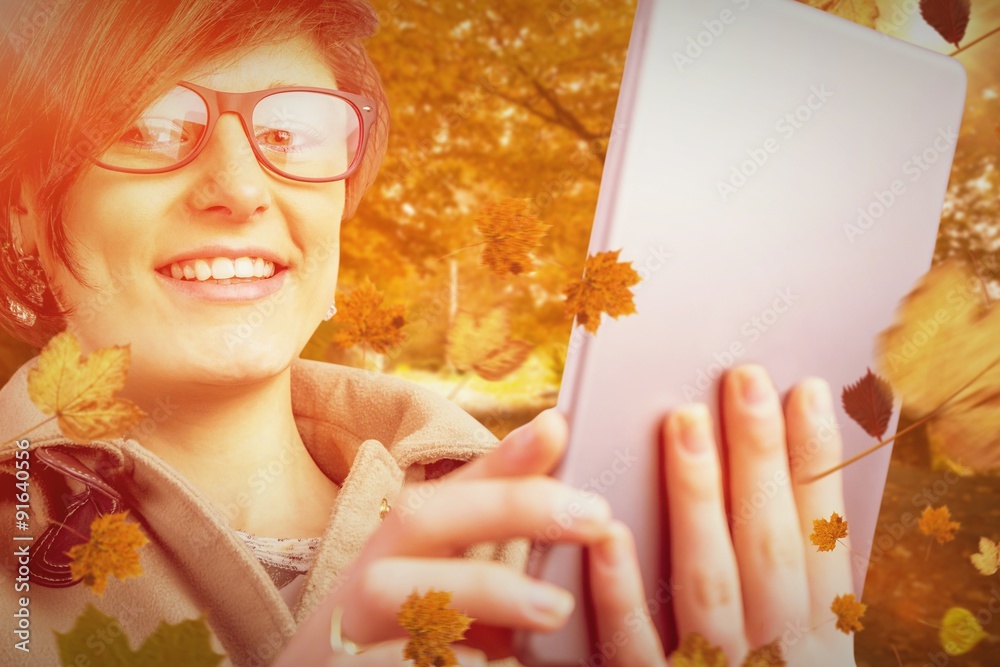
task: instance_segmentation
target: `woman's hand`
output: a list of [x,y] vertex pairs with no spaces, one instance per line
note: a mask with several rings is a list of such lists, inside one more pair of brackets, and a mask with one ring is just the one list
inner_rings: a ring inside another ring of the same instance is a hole
[[[725,651],[729,665],[741,665],[748,651],[777,640],[788,664],[820,667],[854,665],[853,637],[836,630],[830,606],[835,596],[854,591],[846,548],[820,554],[809,540],[813,519],[844,513],[841,477],[837,472],[809,485],[800,481],[841,462],[841,443],[835,427],[829,386],[822,380],[811,379],[797,385],[788,395],[783,417],[779,398],[765,371],[758,366],[743,366],[728,374],[724,382],[722,416],[728,452],[732,526],[727,519],[722,476],[708,411],[704,405],[689,406],[670,415],[664,424],[665,468],[663,475],[669,510],[672,592],[678,635],[696,632]],[[647,608],[632,537],[625,525],[614,521],[610,538],[591,549],[591,579],[604,661],[609,667],[661,667],[667,664],[659,639],[649,620],[636,626],[634,610]]]
[[[302,625],[275,663],[275,667],[401,665],[405,632],[397,623],[398,610],[415,588],[424,593],[431,588],[452,593],[451,608],[460,609],[476,620],[456,649],[465,666],[510,656],[514,629],[550,631],[564,624],[575,603],[570,592],[497,563],[460,558],[463,550],[476,543],[501,541],[521,537],[533,539],[555,524],[561,533],[557,541],[591,545],[609,536],[611,509],[602,497],[579,491],[546,475],[560,459],[567,441],[565,420],[555,411],[545,411],[531,423],[511,433],[495,451],[465,465],[440,480],[404,486],[385,519],[343,574],[343,585],[333,590]],[[332,657],[329,645],[331,615],[336,605],[343,605],[342,636],[360,645],[382,644],[355,656]]]

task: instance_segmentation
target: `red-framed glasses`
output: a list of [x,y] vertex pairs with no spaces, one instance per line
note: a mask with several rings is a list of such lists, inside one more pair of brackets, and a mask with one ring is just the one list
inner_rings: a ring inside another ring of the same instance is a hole
[[282,87],[243,93],[221,92],[187,82],[181,83],[150,106],[102,155],[91,158],[98,166],[116,171],[139,174],[165,173],[182,167],[194,160],[208,142],[222,113],[235,112],[239,117],[257,159],[270,170],[289,179],[308,182],[329,182],[345,179],[355,172],[361,161],[376,111],[375,103],[360,95],[332,89],[305,87]]

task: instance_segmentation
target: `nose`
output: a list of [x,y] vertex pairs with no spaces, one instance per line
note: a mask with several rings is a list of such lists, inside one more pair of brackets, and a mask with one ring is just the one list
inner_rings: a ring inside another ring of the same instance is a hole
[[189,200],[192,209],[201,214],[206,214],[226,221],[240,223],[270,208],[270,198],[266,168],[258,162],[239,117],[236,113],[223,113],[217,121],[212,134],[200,155],[189,166],[192,182]]

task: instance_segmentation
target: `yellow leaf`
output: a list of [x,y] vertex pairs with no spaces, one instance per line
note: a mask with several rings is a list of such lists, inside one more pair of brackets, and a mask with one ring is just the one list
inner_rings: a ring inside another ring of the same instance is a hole
[[448,358],[458,371],[465,372],[472,370],[485,380],[498,381],[521,366],[527,357],[532,347],[529,343],[509,337],[509,323],[506,310],[497,307],[478,319],[467,313],[458,313],[448,333]]
[[940,633],[939,633],[941,644],[947,654],[954,656],[961,655],[970,651],[983,639],[989,636],[985,632],[973,613],[966,609],[958,607],[954,607],[947,610],[942,619]]
[[533,261],[530,252],[539,245],[549,226],[541,222],[527,210],[532,200],[522,199],[507,199],[503,201],[487,204],[479,215],[477,229],[487,240],[482,256],[482,261],[493,273],[502,278],[527,272],[533,268]]
[[713,645],[703,636],[693,631],[684,635],[676,651],[670,655],[669,660],[672,667],[727,667],[728,663],[725,655],[720,647]]
[[922,534],[936,538],[940,545],[953,540],[956,532],[960,526],[959,522],[950,521],[950,511],[947,505],[943,505],[939,508],[925,507],[923,512],[918,522],[918,528]]
[[798,0],[804,3],[868,27],[875,28],[877,20],[880,14],[876,0]]
[[854,594],[844,594],[836,597],[831,605],[831,609],[837,618],[836,623],[837,629],[847,634],[853,631],[860,631],[864,628],[860,621],[865,612],[867,605],[856,600]]
[[893,325],[879,335],[877,344],[880,372],[902,398],[904,409],[914,421],[935,411],[963,386],[972,382],[928,422],[927,429],[949,459],[978,472],[1000,469],[1000,447],[995,446],[995,434],[1000,431],[1000,344],[1000,308],[986,306],[981,278],[958,261],[949,260],[936,265],[924,275],[898,308]]
[[97,350],[83,359],[80,343],[71,332],[65,331],[53,337],[41,351],[36,366],[29,371],[27,381],[28,396],[43,413],[56,415],[61,432],[67,437],[81,443],[87,443],[95,439],[120,436],[144,417],[145,413],[131,401],[113,396],[125,385],[130,356],[129,346],[114,346]]
[[848,522],[834,512],[829,520],[823,519],[813,519],[814,531],[810,536],[810,541],[817,546],[817,551],[832,551],[835,547],[838,539],[848,536]]
[[641,281],[639,274],[632,267],[630,262],[620,262],[618,258],[620,250],[599,252],[590,256],[586,260],[583,280],[572,282],[564,291],[566,298],[566,314],[570,317],[576,317],[577,323],[583,326],[588,332],[596,333],[601,323],[602,312],[614,318],[636,312],[632,292],[629,288]]
[[1000,544],[985,537],[981,537],[979,543],[979,552],[970,556],[972,563],[981,574],[988,576],[996,573],[1000,567]]
[[415,590],[403,604],[398,614],[398,623],[408,632],[409,640],[404,649],[403,658],[414,661],[414,667],[451,667],[458,664],[456,657],[449,644],[461,640],[474,619],[448,607],[451,601],[451,593],[446,591],[435,591],[431,589],[423,597]]
[[149,542],[137,524],[126,522],[127,512],[99,515],[91,523],[89,540],[85,543],[76,545],[70,548],[67,554],[71,559],[70,570],[74,579],[80,579],[97,594],[102,595],[105,590],[108,576],[113,575],[120,580],[141,575],[142,571],[137,550]]
[[750,652],[744,660],[741,667],[786,667],[787,664],[784,659],[782,646],[780,640],[776,639],[770,643]]

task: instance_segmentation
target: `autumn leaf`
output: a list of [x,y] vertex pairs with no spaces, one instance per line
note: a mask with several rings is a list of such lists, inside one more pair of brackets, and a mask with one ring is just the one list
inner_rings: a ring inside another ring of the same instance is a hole
[[1000,544],[985,537],[981,537],[979,543],[979,551],[971,555],[970,559],[972,563],[979,572],[985,576],[994,575],[1000,568]]
[[920,0],[921,13],[925,21],[935,29],[946,41],[959,47],[960,41],[964,38],[970,17],[970,0]]
[[336,318],[341,327],[333,337],[334,342],[342,347],[348,348],[360,345],[382,355],[405,340],[405,334],[402,330],[406,323],[404,306],[400,304],[389,306],[382,306],[384,298],[367,276],[363,283],[357,287],[339,303]]
[[939,544],[943,544],[953,540],[960,526],[959,522],[950,521],[950,511],[947,505],[943,505],[939,508],[925,507],[918,523],[918,528],[922,534],[936,538]]
[[530,252],[539,245],[549,227],[528,211],[532,200],[522,199],[507,199],[487,204],[479,214],[477,222],[477,230],[486,238],[485,247],[482,254],[482,262],[496,275],[502,278],[527,272],[533,268],[533,261]]
[[787,664],[784,659],[782,646],[780,640],[776,639],[770,643],[762,646],[755,650],[749,652],[740,667],[786,667]]
[[995,447],[995,434],[1000,431],[1000,344],[1000,308],[987,306],[981,278],[960,262],[948,260],[935,265],[924,275],[898,308],[893,325],[878,335],[877,346],[879,370],[901,397],[904,409],[913,421],[928,417],[926,432],[933,447],[952,460],[975,472],[987,472],[1000,468],[1000,447]]
[[127,511],[119,513],[111,513],[98,516],[91,523],[89,540],[85,543],[75,545],[68,550],[67,555],[71,558],[70,571],[74,579],[82,579],[83,583],[100,596],[104,594],[108,576],[113,575],[120,580],[141,575],[142,571],[137,550],[150,541],[141,531],[137,523],[126,523]]
[[506,309],[496,308],[478,319],[467,313],[458,313],[448,332],[447,347],[448,358],[459,372],[473,371],[482,378],[491,381],[497,381],[511,373],[522,365],[533,347],[527,342],[510,338],[508,317]]
[[43,413],[57,416],[60,431],[68,438],[84,444],[100,438],[119,437],[145,417],[145,413],[131,401],[113,396],[124,387],[130,359],[130,346],[113,346],[94,351],[84,359],[79,341],[71,332],[65,331],[54,336],[40,352],[36,366],[28,372],[27,388],[30,399]]
[[870,28],[875,28],[877,20],[880,14],[876,0],[798,0],[817,8],[839,16]]
[[672,667],[727,667],[728,663],[725,655],[720,647],[712,645],[705,637],[695,632],[690,632],[684,635],[676,651],[670,655],[669,660]]
[[939,635],[942,646],[947,654],[954,656],[961,655],[970,651],[983,639],[989,636],[984,630],[974,614],[969,610],[959,607],[952,607],[947,610],[942,619]]
[[894,396],[890,384],[874,373],[868,368],[866,375],[853,384],[846,386],[842,392],[842,402],[846,413],[870,435],[877,439],[881,439],[886,430],[893,411]]
[[449,645],[453,642],[461,640],[474,619],[448,607],[451,601],[451,593],[446,591],[436,591],[432,589],[422,596],[415,590],[403,604],[398,615],[398,622],[408,632],[409,640],[404,649],[403,658],[414,661],[414,667],[450,667],[458,664],[456,657]]
[[[132,651],[129,641],[118,620],[104,614],[89,603],[76,620],[72,629],[65,633],[55,632],[61,666],[68,667],[86,664],[91,667],[174,667],[181,664],[187,667],[215,667],[226,657],[214,652],[211,641],[212,634],[203,618],[182,621],[175,624],[161,622],[153,633],[148,636],[138,651]],[[86,661],[81,663],[81,655]]]
[[863,630],[863,626],[860,621],[865,612],[867,605],[856,600],[854,594],[837,595],[830,608],[837,617],[836,624],[836,628],[846,634]]
[[622,262],[618,260],[620,250],[599,252],[587,258],[583,278],[570,284],[564,291],[566,298],[566,312],[569,317],[576,317],[577,322],[591,333],[596,333],[601,323],[601,312],[614,318],[635,313],[636,311],[630,287],[640,282],[640,276],[632,267],[631,262]]
[[817,546],[817,551],[830,551],[834,550],[838,539],[848,536],[848,522],[834,512],[829,520],[823,519],[813,519],[814,532],[810,535],[810,539],[813,544]]

